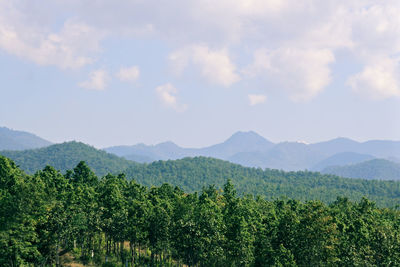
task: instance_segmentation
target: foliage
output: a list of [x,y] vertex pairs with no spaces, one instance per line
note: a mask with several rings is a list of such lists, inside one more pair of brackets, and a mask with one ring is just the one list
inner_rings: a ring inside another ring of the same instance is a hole
[[[339,197],[329,205],[317,200],[304,201],[279,199],[270,200],[250,195],[240,196],[236,191],[233,180],[227,179],[221,191],[213,185],[201,188],[200,192],[186,193],[178,187],[167,184],[149,188],[139,184],[134,180],[128,181],[124,174],[116,175],[108,174],[99,180],[85,163],[81,162],[72,170],[63,175],[52,167],[48,166],[32,175],[25,175],[10,159],[0,156],[0,266],[61,266],[60,255],[68,250],[83,262],[99,266],[175,266],[185,264],[189,266],[400,266],[400,210],[390,208],[380,208],[365,197],[354,203],[347,198]],[[313,173],[301,173],[312,177]]]
[[355,178],[371,179],[386,180],[400,180],[400,164],[388,160],[382,159],[374,159],[366,161],[360,163],[342,166],[331,166],[326,168],[322,170],[323,173],[327,173],[337,175],[344,177]]
[[212,158],[197,157],[195,158],[186,158],[179,160],[159,161],[149,164],[134,165],[126,170],[127,177],[147,186],[158,186],[166,182],[181,188],[186,192],[200,191],[204,187],[213,184],[221,188],[227,179],[231,179],[240,195],[249,194],[258,195],[270,200],[283,197],[304,201],[311,200],[318,200],[329,203],[335,201],[336,196],[346,196],[355,201],[361,200],[364,195],[374,201],[380,206],[394,206],[400,203],[400,182],[353,179],[346,179],[335,176],[306,171],[288,172],[277,170],[244,167],[239,165]]
[[97,149],[79,142],[72,141],[60,144],[52,145],[44,148],[20,151],[0,151],[0,154],[11,159],[22,169],[31,175],[36,171],[43,168],[47,165],[53,166],[54,168],[63,172],[72,169],[83,159],[85,159],[86,163],[92,168],[97,175],[102,176],[108,173],[112,173],[116,174],[121,172],[135,163]]

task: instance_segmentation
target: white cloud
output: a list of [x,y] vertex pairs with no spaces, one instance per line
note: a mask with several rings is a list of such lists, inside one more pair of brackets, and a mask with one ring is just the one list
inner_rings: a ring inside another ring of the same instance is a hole
[[78,84],[80,87],[93,90],[105,90],[105,89],[110,78],[108,74],[105,70],[101,69],[93,71],[89,74],[89,79]]
[[208,46],[204,45],[193,45],[176,51],[169,55],[169,59],[172,64],[173,68],[177,74],[181,74],[190,64],[194,65],[200,72],[203,77],[207,79],[211,83],[221,85],[225,87],[229,87],[240,79],[239,75],[236,72],[236,66],[232,63],[228,54],[227,49],[214,50],[210,50]]
[[261,94],[249,94],[248,96],[249,102],[251,106],[255,106],[255,105],[264,103],[266,100],[266,96]]
[[177,111],[181,112],[187,109],[187,105],[178,103],[178,101],[176,95],[178,92],[177,88],[175,88],[172,84],[168,83],[167,84],[161,85],[156,88],[156,92],[159,98],[163,103],[166,106],[174,109]]
[[[331,79],[331,71],[329,67],[338,51],[348,53],[352,58],[350,64],[362,64],[370,73],[374,63],[400,55],[400,1],[396,0],[377,1],[373,0],[313,0],[301,1],[279,0],[200,0],[186,1],[174,0],[162,2],[150,0],[146,1],[136,1],[122,0],[117,3],[106,0],[91,1],[71,0],[49,1],[44,5],[34,4],[29,0],[0,1],[0,49],[24,59],[32,61],[40,65],[51,65],[66,69],[75,69],[94,63],[101,54],[101,41],[108,37],[134,40],[145,36],[164,43],[174,52],[170,53],[169,58],[177,73],[196,71],[210,83],[228,87],[241,79],[236,69],[244,66],[234,64],[232,58],[245,62],[258,51],[267,51],[268,61],[269,67],[251,74],[262,77],[267,74],[278,82],[295,101],[310,99],[326,88]],[[375,67],[375,72],[383,74],[382,68],[388,73],[387,67]],[[307,59],[311,65],[300,62]],[[378,83],[372,83],[378,86],[375,91],[380,91]],[[288,67],[283,63],[293,64]]]
[[136,66],[132,66],[134,67],[121,68],[117,74],[116,73],[117,78],[121,80],[122,81],[134,82],[135,81],[139,78],[140,72],[139,68]]
[[[8,52],[21,58],[27,59],[41,65],[54,65],[64,69],[76,69],[91,63],[94,61],[93,54],[100,51],[99,41],[105,37],[103,32],[77,19],[67,19],[64,23],[59,31],[51,30],[51,26],[36,22],[38,21],[42,22],[43,18],[37,18],[26,10],[18,10],[14,1],[2,1],[0,4],[0,48]],[[17,7],[26,7],[22,3]]]
[[328,65],[336,60],[331,50],[325,49],[306,50],[295,48],[280,48],[275,50],[270,50],[262,49],[255,52],[254,57],[254,63],[244,71],[249,75],[267,75],[269,79],[278,84],[288,92],[293,101],[304,101],[313,98],[329,84],[331,80],[331,72]]
[[396,59],[389,59],[384,59],[367,66],[363,69],[363,71],[352,76],[348,79],[347,83],[355,92],[373,99],[380,99],[392,97],[400,97],[400,79],[399,81],[400,74],[399,63]]

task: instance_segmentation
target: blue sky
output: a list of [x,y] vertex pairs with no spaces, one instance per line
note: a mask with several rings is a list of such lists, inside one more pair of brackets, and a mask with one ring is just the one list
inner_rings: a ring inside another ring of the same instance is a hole
[[13,1],[0,1],[0,71],[1,85],[0,125],[15,129],[28,131],[54,142],[77,140],[99,147],[114,145],[143,143],[152,144],[170,140],[187,147],[197,147],[221,142],[236,131],[254,130],[273,142],[302,140],[308,142],[316,142],[342,136],[361,141],[372,139],[400,139],[400,1],[243,0],[151,1],[100,1],[70,0],[42,1],[17,0]]

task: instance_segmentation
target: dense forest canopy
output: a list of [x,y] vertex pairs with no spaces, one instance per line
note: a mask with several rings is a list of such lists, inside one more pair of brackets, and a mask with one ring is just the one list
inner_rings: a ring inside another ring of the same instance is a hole
[[198,157],[194,158],[187,158],[179,160],[159,161],[148,164],[136,165],[128,168],[125,172],[129,179],[134,179],[139,183],[148,186],[154,185],[159,186],[166,182],[181,188],[186,192],[195,192],[211,184],[222,187],[227,179],[231,179],[240,195],[250,194],[257,195],[270,200],[285,197],[304,201],[309,200],[319,200],[328,203],[335,201],[337,196],[346,196],[357,201],[365,196],[374,201],[380,206],[394,206],[400,203],[400,182],[341,178],[337,176],[329,175],[306,171],[288,172],[277,170],[244,167],[239,165],[212,158]]
[[388,181],[384,182],[378,181],[368,181],[360,179],[353,180],[340,178],[336,176],[307,171],[289,172],[267,169],[245,167],[218,159],[202,157],[187,158],[176,160],[158,161],[148,164],[141,164],[130,161],[105,152],[79,142],[68,142],[38,149],[22,151],[0,151],[1,155],[11,158],[20,168],[29,174],[33,174],[38,170],[42,169],[49,165],[64,173],[68,170],[73,169],[83,158],[97,176],[101,177],[109,173],[116,175],[120,173],[125,173],[128,179],[135,179],[138,183],[148,186],[159,186],[166,183],[179,187],[186,192],[190,193],[201,191],[203,187],[213,184],[218,188],[222,188],[227,179],[231,179],[240,195],[250,194],[259,195],[270,200],[282,197],[287,197],[303,201],[310,200],[320,200],[327,203],[334,201],[337,196],[347,196],[354,201],[359,201],[364,195],[381,207],[388,206],[392,207],[400,202],[400,183]]
[[83,161],[64,175],[52,167],[48,166],[32,175],[25,174],[10,160],[0,155],[0,266],[60,266],[63,253],[73,253],[81,262],[107,266],[178,266],[184,264],[191,266],[400,266],[400,213],[398,209],[380,208],[366,198],[354,203],[345,197],[339,197],[328,205],[320,201],[270,200],[247,195],[240,198],[231,180],[226,180],[222,190],[210,185],[195,193],[185,193],[182,189],[166,184],[154,187],[146,187],[133,180],[127,180],[125,174],[115,175],[108,174],[99,179]]
[[83,159],[85,160],[98,176],[103,176],[109,173],[118,173],[122,172],[131,165],[135,165],[136,163],[116,156],[97,149],[93,147],[80,142],[72,141],[41,148],[21,151],[0,151],[0,155],[10,158],[23,170],[29,174],[32,174],[38,170],[50,165],[63,172],[73,168]]
[[343,166],[331,166],[326,168],[321,171],[324,173],[329,173],[337,175],[344,177],[357,178],[369,179],[390,180],[400,180],[400,163],[393,162],[383,159],[374,159],[356,164],[347,165]]

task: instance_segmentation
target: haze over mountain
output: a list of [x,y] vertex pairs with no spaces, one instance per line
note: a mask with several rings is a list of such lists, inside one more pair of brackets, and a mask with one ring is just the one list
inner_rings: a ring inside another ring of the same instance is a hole
[[139,144],[131,146],[116,146],[103,149],[110,153],[130,159],[143,157],[143,162],[148,162],[158,160],[177,159],[185,157],[202,156],[207,156],[222,159],[228,159],[238,153],[249,152],[259,152],[266,151],[274,146],[274,144],[263,137],[252,131],[248,132],[237,132],[228,139],[222,143],[202,148],[183,148],[178,146],[172,142],[166,142],[155,145],[149,145]]
[[52,143],[31,133],[23,131],[18,131],[14,130],[4,127],[0,127],[0,150],[21,150],[37,148],[48,146],[52,144]]
[[360,163],[361,162],[370,160],[375,158],[375,157],[371,155],[363,154],[352,152],[342,152],[333,155],[321,161],[317,164],[312,167],[311,170],[316,171],[320,171],[330,166],[338,166],[352,164]]
[[120,146],[105,148],[105,151],[133,160],[140,162],[149,162],[158,160],[177,159],[186,157],[203,156],[212,157],[230,161],[244,166],[290,170],[302,170],[306,169],[315,170],[321,170],[328,166],[337,165],[345,165],[357,163],[375,158],[382,158],[394,160],[400,157],[400,142],[394,141],[369,141],[361,143],[347,138],[338,138],[328,141],[311,144],[307,144],[300,142],[284,142],[275,144],[254,132],[238,132],[234,134],[224,142],[219,144],[203,148],[183,148],[171,142],[167,142],[156,145],[147,145],[141,144],[130,146]]
[[[396,162],[400,157],[400,142],[374,140],[361,143],[347,138],[338,138],[313,144],[307,144],[303,142],[283,142],[275,144],[251,130],[250,132],[237,132],[225,141],[221,143],[201,148],[183,148],[170,141],[154,145],[139,144],[131,146],[116,146],[103,149],[108,153],[100,153],[94,148],[81,143],[71,142],[53,146],[41,150],[13,151],[3,151],[2,154],[9,156],[17,162],[24,169],[30,172],[42,167],[46,164],[50,164],[62,170],[70,169],[80,160],[93,159],[89,162],[99,175],[106,173],[108,169],[102,169],[100,162],[115,162],[115,166],[108,171],[121,171],[132,161],[143,163],[148,163],[159,160],[173,160],[188,157],[204,156],[225,160],[245,166],[286,170],[287,171],[307,170],[320,171],[324,170],[326,173],[339,174],[330,167],[335,166],[345,166],[362,162],[376,158],[381,158]],[[32,148],[48,146],[52,143],[27,132],[15,131],[5,128],[0,128],[0,143],[9,150],[22,150],[26,147]],[[36,158],[35,163],[30,163],[32,158]],[[46,152],[49,158],[44,160]],[[367,178],[377,177],[373,175]],[[112,153],[119,157],[114,157]]]
[[333,166],[327,167],[320,172],[327,174],[332,174],[344,177],[355,178],[371,179],[380,180],[400,180],[400,164],[386,160],[382,159],[371,159],[373,160],[365,161],[360,163],[343,166]]

